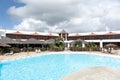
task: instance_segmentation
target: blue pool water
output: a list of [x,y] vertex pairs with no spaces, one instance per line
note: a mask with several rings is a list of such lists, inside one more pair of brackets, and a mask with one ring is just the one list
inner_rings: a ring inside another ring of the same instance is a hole
[[95,66],[109,66],[114,67],[120,70],[120,58],[111,57],[96,55],[85,54],[79,53],[81,54],[76,53],[72,54],[73,53],[67,54],[62,53],[56,54],[52,53],[54,54],[49,54],[36,56],[32,57],[25,58],[13,60],[5,61],[0,62],[0,80],[59,80],[64,76],[72,72],[74,72],[81,69],[90,67]]

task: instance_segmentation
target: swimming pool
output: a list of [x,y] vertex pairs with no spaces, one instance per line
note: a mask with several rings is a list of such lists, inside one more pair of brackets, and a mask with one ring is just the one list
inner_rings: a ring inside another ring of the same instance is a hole
[[59,54],[54,53],[41,55],[32,57],[23,58],[14,60],[4,61],[0,62],[0,80],[59,80],[65,75],[72,72],[85,68],[95,66],[109,66],[114,67],[120,70],[120,58],[118,57],[111,57],[98,55],[94,55],[88,54],[84,52],[85,53],[76,52],[68,54],[61,52],[57,53]]

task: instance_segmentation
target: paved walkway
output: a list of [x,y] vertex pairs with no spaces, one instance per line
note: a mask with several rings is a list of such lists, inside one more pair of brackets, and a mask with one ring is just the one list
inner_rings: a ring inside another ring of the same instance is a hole
[[80,71],[69,74],[62,78],[61,80],[120,80],[120,71],[114,68],[108,67],[100,66],[98,67],[94,67],[81,70]]

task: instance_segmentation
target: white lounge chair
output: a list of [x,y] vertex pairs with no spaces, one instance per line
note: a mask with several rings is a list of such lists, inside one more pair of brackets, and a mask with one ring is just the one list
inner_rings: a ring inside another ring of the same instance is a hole
[[42,52],[40,51],[42,50],[38,49],[38,53]]
[[12,55],[13,53],[13,51],[8,52],[10,53],[6,53],[6,55]]

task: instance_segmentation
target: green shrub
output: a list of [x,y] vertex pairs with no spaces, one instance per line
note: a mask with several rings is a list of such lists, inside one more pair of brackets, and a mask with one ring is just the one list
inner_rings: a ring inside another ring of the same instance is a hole
[[8,51],[13,51],[15,53],[19,53],[20,51],[20,49],[16,47],[12,47],[8,49],[10,50]]
[[42,51],[46,51],[46,48],[41,48],[40,50]]
[[26,48],[30,51],[33,51],[33,48],[31,47]]

